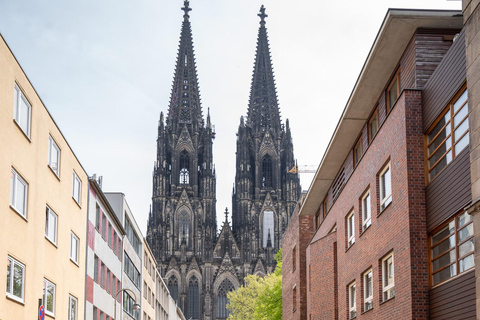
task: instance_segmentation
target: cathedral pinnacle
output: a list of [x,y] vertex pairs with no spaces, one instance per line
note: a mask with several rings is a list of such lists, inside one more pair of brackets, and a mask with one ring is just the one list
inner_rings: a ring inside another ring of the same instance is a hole
[[260,24],[265,24],[265,18],[269,16],[266,14],[265,13],[265,8],[263,4],[260,9],[260,13],[258,15],[261,19]]
[[183,10],[185,12],[184,15],[184,19],[187,20],[188,20],[189,16],[188,12],[193,10],[189,7],[189,1],[185,0],[184,3],[184,7],[180,9]]

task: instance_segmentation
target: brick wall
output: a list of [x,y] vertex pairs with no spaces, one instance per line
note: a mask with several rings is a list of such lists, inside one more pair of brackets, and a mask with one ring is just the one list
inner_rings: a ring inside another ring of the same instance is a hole
[[[307,249],[307,264],[311,269],[308,297],[308,319],[333,319],[338,309],[338,319],[348,319],[348,311],[347,285],[355,280],[357,287],[357,319],[426,319],[428,314],[428,289],[427,250],[425,213],[422,121],[421,114],[421,92],[413,90],[404,90],[401,96],[355,170]],[[381,259],[392,251],[394,255],[394,264],[395,298],[382,302]],[[379,174],[388,162],[391,166],[392,190],[392,202],[380,213]],[[362,314],[363,293],[362,288],[362,274],[371,267],[373,271],[373,309]],[[359,232],[360,198],[369,187],[371,196],[371,226],[362,233]],[[355,215],[355,243],[347,249],[345,242],[345,218],[353,208]],[[338,272],[335,274],[332,264],[336,259]],[[333,243],[339,244],[334,258]],[[335,224],[337,229],[335,233],[328,234]],[[336,294],[338,302],[332,307]]]

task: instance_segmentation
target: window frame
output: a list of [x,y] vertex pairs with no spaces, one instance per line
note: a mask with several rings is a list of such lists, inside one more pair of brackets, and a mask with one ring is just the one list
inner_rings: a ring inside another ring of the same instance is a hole
[[355,169],[358,165],[363,155],[363,142],[362,135],[361,135],[355,145],[353,151],[354,165],[354,167]]
[[[371,267],[370,269],[364,272],[362,277],[363,279],[363,312],[366,312],[372,309],[373,309],[373,270]],[[368,278],[370,278],[370,290],[368,290],[367,291]],[[367,296],[368,292],[369,291],[370,291],[370,295]]]
[[[475,263],[470,267],[460,272],[460,261],[468,257],[473,255],[473,262],[475,262],[474,256],[475,252],[475,243],[473,243],[473,251],[470,251],[462,256],[460,256],[460,246],[475,238],[474,237],[474,230],[472,230],[472,234],[460,242],[459,239],[459,233],[470,225],[474,228],[473,223],[473,217],[470,216],[470,220],[462,226],[459,226],[458,220],[463,214],[469,216],[468,212],[462,210],[447,221],[434,230],[429,236],[429,277],[431,286],[434,287],[442,284],[451,279],[459,276],[475,268]],[[455,261],[451,262],[447,265],[440,268],[434,272],[433,269],[433,262],[453,251],[455,252]],[[452,237],[456,240],[454,246],[436,256],[433,256],[433,248],[443,243]],[[437,283],[434,283],[434,275],[452,266],[455,265],[455,274]],[[454,231],[446,236],[442,238],[435,243],[433,243],[433,237],[441,232],[453,222],[454,224]]]
[[[379,189],[380,209],[380,213],[382,212],[391,204],[392,200],[392,177],[391,162],[389,161],[382,169],[378,175],[379,179]],[[386,183],[383,178],[387,172],[388,170],[390,177],[390,193],[388,194],[382,194],[384,193],[383,189],[385,189],[385,193],[386,193],[386,189],[384,186]]]
[[347,214],[346,218],[347,232],[347,249],[351,247],[355,242],[356,241],[355,236],[355,214],[354,210],[352,210]]
[[[69,295],[69,299],[68,316],[68,320],[77,320],[78,318],[78,299],[75,297],[71,295]],[[72,313],[71,306],[72,306],[71,302],[74,301],[75,303],[75,313],[74,318],[71,317]]]
[[[381,262],[382,266],[382,280],[381,278],[382,286],[382,301],[385,302],[395,297],[395,282],[394,278],[395,274],[394,265],[394,253],[392,252],[382,258]],[[391,257],[392,282],[390,284],[386,284],[387,280],[389,268],[388,261]]]
[[[348,306],[348,319],[352,319],[356,318],[357,314],[357,307],[356,301],[357,303],[356,294],[356,282],[354,281],[349,284],[347,288]],[[353,293],[352,291],[353,288]]]
[[[386,91],[385,97],[386,99],[386,114],[388,114],[396,103],[400,97],[400,89],[401,85],[400,80],[400,69],[395,70],[395,74],[390,81]],[[396,97],[395,101],[390,102],[390,93],[395,83],[397,84],[396,87]],[[390,104],[393,103],[392,105]]]
[[[58,231],[58,216],[47,204],[46,209],[46,213],[45,232],[45,236],[50,242],[56,246],[57,245]],[[53,240],[51,237],[49,228],[49,224],[50,218],[51,216],[55,218],[55,221],[53,233]]]
[[[11,179],[10,188],[10,207],[21,216],[25,219],[27,219],[28,199],[28,190],[29,185],[23,177],[12,167],[11,170],[12,175],[10,181]],[[19,182],[23,185],[24,189],[23,205],[21,210],[17,204],[17,185]]]
[[[43,296],[43,303],[45,310],[45,314],[55,317],[55,307],[56,289],[56,285],[52,282],[45,278],[44,277],[44,282],[43,291],[44,289]],[[48,307],[46,303],[47,299],[47,285],[50,284],[53,288],[52,308],[52,310],[48,310]]]
[[295,272],[296,268],[297,261],[296,246],[295,244],[294,247],[292,249],[292,272]]
[[[26,267],[25,265],[9,255],[7,257],[7,261],[9,262],[10,266],[10,276],[8,280],[10,282],[5,284],[10,287],[8,288],[7,286],[6,290],[6,294],[7,298],[17,301],[21,303],[24,303],[25,295],[25,271]],[[21,295],[20,297],[14,294],[13,289],[14,291],[14,270],[15,266],[16,266],[20,267],[22,271],[21,286]],[[9,266],[7,263],[7,270]]]
[[[378,103],[377,106],[376,105],[375,110],[370,117],[368,121],[368,127],[367,129],[368,133],[368,137],[369,145],[370,145],[378,132],[379,128],[379,126]],[[376,125],[376,129],[374,134],[373,132],[372,134],[371,125],[375,120]]]
[[[81,198],[82,182],[81,180],[74,170],[73,172],[72,189],[72,197],[78,205],[81,205]],[[76,189],[76,182],[78,186],[78,187],[77,191]]]
[[[48,165],[52,171],[58,177],[60,177],[60,169],[61,153],[61,149],[51,135],[49,135],[49,142],[48,161]],[[52,150],[55,149],[57,154],[57,162],[56,169],[52,164]]]
[[[361,202],[362,220],[362,233],[366,231],[371,225],[371,220],[372,216],[371,211],[372,206],[371,203],[372,202],[370,189],[368,189],[363,195],[361,198]],[[365,216],[365,212],[366,214],[368,211],[368,217]],[[368,210],[366,210],[366,205],[368,208]]]
[[[70,253],[70,260],[77,265],[79,265],[79,252],[80,240],[78,236],[72,231],[71,232]],[[72,257],[72,249],[74,241],[75,239],[76,245],[75,255],[76,256]]]
[[[15,83],[14,88],[14,111],[13,120],[22,131],[29,140],[31,135],[31,119],[32,105],[25,95],[23,91],[17,83]],[[20,106],[19,104],[22,99],[27,107],[28,113],[28,117],[26,127],[24,129],[21,123],[24,120],[19,116],[23,113],[20,110]]]
[[292,313],[295,313],[297,309],[297,288],[295,284],[294,287],[292,289],[292,305],[293,303]]
[[[457,150],[456,146],[462,139],[468,135],[468,141],[470,138],[469,116],[468,109],[468,89],[465,83],[452,98],[427,131],[425,135],[425,148],[426,180],[427,184],[432,181],[451,163],[456,159],[461,152],[467,148],[468,144],[460,150]],[[450,132],[435,149],[430,155],[429,147],[439,138],[441,133],[445,130],[450,126]],[[430,159],[440,151],[440,147],[450,142],[450,146],[443,154],[440,158],[436,160],[434,164],[430,167]],[[449,119],[431,140],[429,142],[429,136],[436,128],[439,123],[448,113],[450,113]],[[446,163],[445,166],[432,177],[430,177],[430,173],[440,164],[443,159],[447,158],[449,153],[451,153],[451,160]],[[463,108],[467,108],[467,114],[459,121],[459,125],[455,126],[455,117]],[[462,135],[456,139],[455,136],[455,131],[465,123],[469,126]],[[466,93],[466,98],[463,104],[461,105],[455,114],[454,109],[455,103]]]

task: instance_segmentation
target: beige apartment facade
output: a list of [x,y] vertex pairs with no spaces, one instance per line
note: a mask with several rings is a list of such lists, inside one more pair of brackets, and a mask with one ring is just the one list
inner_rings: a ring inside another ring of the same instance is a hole
[[144,251],[143,258],[143,267],[142,273],[143,277],[142,304],[143,320],[155,320],[156,292],[156,275],[156,264],[155,259],[147,242],[145,238],[143,238],[143,247]]
[[30,319],[38,319],[39,304],[42,303],[45,309],[45,319],[58,319],[75,320],[84,318],[85,274],[87,203],[88,180],[87,175],[56,124],[1,35],[0,36],[0,203],[2,221],[0,228],[0,256],[5,264],[0,269],[0,286],[5,294],[0,297],[0,319],[5,320]]

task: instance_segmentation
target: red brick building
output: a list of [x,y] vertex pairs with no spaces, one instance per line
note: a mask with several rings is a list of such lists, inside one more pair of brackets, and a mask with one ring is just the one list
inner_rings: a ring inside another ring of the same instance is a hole
[[306,252],[306,248],[310,241],[315,231],[314,224],[314,217],[307,215],[299,215],[299,210],[306,194],[302,194],[301,198],[297,205],[282,239],[282,290],[283,312],[282,314],[284,319],[307,319],[307,305]]
[[[306,249],[307,311],[306,319],[475,319],[475,303],[474,244],[472,219],[463,209],[471,203],[470,177],[468,105],[465,60],[465,36],[461,11],[436,11],[391,9],[387,14],[306,197],[299,211],[299,216],[314,216],[316,230]],[[295,273],[288,274],[289,255],[284,255],[284,287],[292,284]],[[284,319],[295,319],[294,314],[285,312],[292,303],[284,292]],[[292,244],[286,233],[283,243],[284,254]]]

